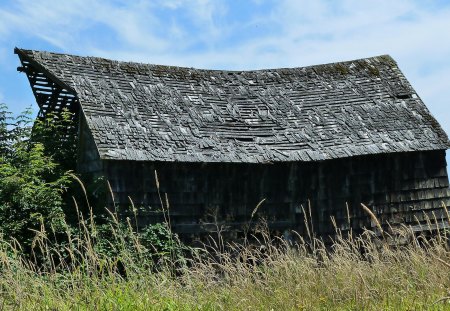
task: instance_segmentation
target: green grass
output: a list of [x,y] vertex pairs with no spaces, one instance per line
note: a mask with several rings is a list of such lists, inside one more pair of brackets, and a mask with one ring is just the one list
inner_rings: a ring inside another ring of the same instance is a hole
[[[254,243],[246,239],[239,244],[225,244],[219,231],[204,247],[187,250],[170,231],[169,207],[161,202],[166,222],[165,231],[158,228],[159,236],[136,233],[130,218],[124,223],[119,222],[117,213],[110,212],[109,230],[97,225],[92,211],[84,218],[80,212],[78,230],[68,228],[61,244],[54,234],[43,229],[35,232],[32,257],[24,255],[19,244],[0,238],[0,309],[35,310],[450,310],[450,231],[429,232],[433,238],[414,235],[407,227],[392,229],[395,233],[384,232],[376,217],[367,207],[362,206],[376,225],[376,232],[366,231],[358,236],[336,230],[334,241],[326,245],[308,230],[308,237],[297,236],[295,244],[270,235],[263,221],[250,232],[245,231]],[[161,232],[167,232],[166,238],[161,241]],[[438,220],[428,220],[429,228]],[[259,204],[253,212],[251,218],[256,214]],[[306,218],[305,227],[310,227]]]
[[[339,236],[331,247],[325,247],[320,241],[300,242],[292,247],[283,241],[262,233],[261,247],[253,245],[233,245],[222,251],[209,247],[198,250],[187,264],[176,263],[170,253],[156,264],[150,264],[145,257],[135,256],[140,250],[138,238],[128,245],[118,243],[118,256],[109,256],[95,250],[95,240],[86,236],[92,233],[86,225],[84,235],[72,237],[73,245],[66,247],[65,257],[54,245],[50,245],[42,232],[36,237],[36,249],[40,249],[44,264],[38,264],[20,254],[19,249],[3,241],[0,251],[1,276],[0,281],[0,309],[37,310],[376,310],[450,310],[450,300],[445,299],[450,295],[450,254],[447,237],[443,233],[432,240],[415,238],[405,229],[402,235],[410,237],[410,242],[401,246],[391,246],[387,238],[380,240],[369,231],[357,238]],[[117,268],[117,258],[122,263],[122,273]],[[131,233],[116,231],[118,235]],[[71,261],[66,258],[77,258]]]

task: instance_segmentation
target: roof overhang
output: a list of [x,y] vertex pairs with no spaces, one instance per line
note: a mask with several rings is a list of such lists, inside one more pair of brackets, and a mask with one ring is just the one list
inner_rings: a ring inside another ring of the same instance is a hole
[[45,117],[49,112],[60,113],[64,108],[76,115],[79,110],[79,105],[76,91],[55,76],[41,65],[31,58],[20,49],[15,48],[14,53],[18,55],[21,63],[21,66],[17,68],[18,71],[26,74],[40,110],[38,116],[39,117]]

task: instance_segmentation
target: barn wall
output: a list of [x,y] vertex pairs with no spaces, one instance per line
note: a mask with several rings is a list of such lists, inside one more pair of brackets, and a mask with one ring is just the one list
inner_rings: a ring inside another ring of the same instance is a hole
[[[266,217],[274,230],[294,229],[305,234],[303,207],[309,215],[308,202],[310,202],[314,231],[322,236],[335,231],[330,216],[334,217],[338,226],[342,229],[369,227],[373,225],[360,206],[361,202],[372,208],[384,224],[389,221],[392,225],[403,222],[416,226],[418,221],[425,223],[424,213],[431,217],[441,218],[445,215],[441,205],[443,201],[448,207],[450,203],[450,194],[446,168],[445,151],[428,151],[359,157],[318,162],[261,164],[225,164],[217,163],[203,164],[134,162],[130,161],[108,161],[104,162],[105,172],[114,190],[116,203],[128,205],[128,196],[132,198],[136,206],[143,206],[145,211],[141,221],[147,222],[162,221],[161,205],[156,186],[154,170],[158,172],[161,194],[167,193],[169,199],[172,224],[175,231],[189,233],[207,230],[216,212],[219,220],[224,220],[231,227],[239,227],[247,223],[254,208],[262,199],[266,199],[255,215]],[[348,219],[346,204],[349,206],[350,223]]]
[[90,177],[101,175],[103,174],[103,169],[99,154],[95,143],[90,130],[86,122],[85,118],[83,114],[81,114],[79,120],[78,146],[77,165],[77,170],[79,173],[86,174]]
[[348,223],[346,208],[341,207],[348,203],[351,216],[351,225],[355,230],[364,226],[369,227],[373,226],[360,206],[361,201],[372,209],[384,225],[388,222],[392,225],[403,223],[410,225],[416,230],[420,230],[420,224],[426,224],[427,218],[434,219],[446,218],[445,211],[442,207],[442,203],[450,207],[450,193],[446,165],[445,150],[418,152],[370,156],[324,162],[319,165],[319,192],[316,198],[318,231],[323,232],[328,232],[332,226],[330,215],[334,216],[338,225],[344,229]]

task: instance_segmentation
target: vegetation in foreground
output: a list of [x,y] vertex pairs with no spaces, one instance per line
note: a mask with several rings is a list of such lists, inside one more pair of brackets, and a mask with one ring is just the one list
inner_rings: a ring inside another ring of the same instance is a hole
[[16,246],[3,242],[0,251],[0,264],[2,276],[0,280],[0,296],[2,308],[28,310],[36,309],[65,310],[285,310],[450,310],[449,298],[450,274],[450,253],[447,247],[449,238],[441,234],[431,241],[420,237],[411,239],[407,245],[394,247],[378,239],[369,231],[355,239],[339,236],[331,247],[327,248],[318,240],[299,242],[294,245],[279,239],[271,239],[269,235],[263,234],[259,245],[231,245],[225,250],[219,251],[217,246],[205,246],[192,252],[191,260],[173,256],[172,250],[152,262],[145,254],[146,250],[131,228],[122,230],[116,225],[115,236],[110,239],[114,246],[114,257],[96,251],[95,233],[82,223],[85,231],[83,236],[72,236],[70,244],[61,249],[61,245],[48,243],[47,232],[39,232],[35,238],[36,249],[44,260],[39,264],[22,255],[20,249]]
[[[117,213],[106,210],[107,217],[99,217],[85,197],[79,198],[69,191],[74,185],[83,186],[70,171],[70,153],[62,154],[71,148],[72,142],[66,136],[54,137],[54,128],[70,121],[69,115],[36,122],[32,136],[28,117],[10,118],[5,106],[0,106],[0,309],[94,310],[364,310],[450,310],[450,253],[448,232],[438,232],[433,238],[417,237],[405,227],[395,235],[402,243],[392,243],[392,238],[385,233],[380,237],[369,230],[357,237],[337,231],[337,236],[331,245],[326,246],[312,236],[294,239],[295,243],[271,236],[264,227],[252,229],[251,243],[246,239],[240,244],[224,245],[219,233],[204,246],[194,249],[183,246],[171,232],[168,223],[142,228],[133,227],[134,220],[126,219],[121,221]],[[169,219],[169,212],[161,201],[162,208]],[[68,217],[68,208],[72,209],[72,217]],[[86,202],[84,207],[76,200]]]

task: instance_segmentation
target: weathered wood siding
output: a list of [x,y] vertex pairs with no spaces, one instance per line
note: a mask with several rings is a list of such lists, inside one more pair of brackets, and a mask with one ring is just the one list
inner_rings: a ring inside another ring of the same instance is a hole
[[87,174],[91,177],[103,175],[103,169],[99,154],[90,130],[86,123],[84,115],[80,114],[79,123],[78,142],[77,167],[77,171],[83,174]]
[[262,199],[266,199],[257,212],[257,216],[265,216],[274,230],[294,229],[304,233],[302,205],[308,213],[308,200],[310,202],[314,231],[321,235],[333,233],[334,228],[330,217],[334,217],[338,226],[344,230],[349,228],[346,205],[348,203],[351,220],[350,224],[355,230],[372,226],[370,220],[360,206],[361,202],[372,208],[383,223],[388,222],[392,224],[405,223],[417,226],[417,221],[425,223],[424,214],[432,219],[445,217],[442,204],[450,205],[450,196],[445,157],[445,150],[416,152],[366,156],[316,162],[299,162],[268,164],[241,164],[160,163],[125,161],[104,161],[105,173],[113,188],[116,202],[122,205],[129,205],[128,196],[132,198],[135,204],[146,208],[142,222],[162,221],[161,206],[156,186],[154,170],[158,172],[161,194],[167,193],[169,199],[171,219],[174,229],[179,232],[200,232],[208,228],[207,224],[214,221],[212,216],[217,211],[218,221],[224,221],[231,227],[239,227],[247,223],[253,210]]

